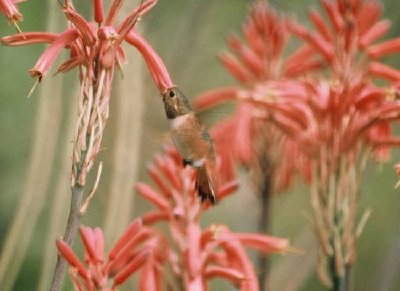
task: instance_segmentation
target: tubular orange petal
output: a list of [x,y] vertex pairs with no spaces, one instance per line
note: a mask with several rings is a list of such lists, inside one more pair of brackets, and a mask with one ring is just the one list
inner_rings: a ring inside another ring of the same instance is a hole
[[169,188],[165,183],[157,167],[156,167],[152,164],[150,164],[147,168],[148,175],[150,176],[153,181],[165,196],[169,198],[172,194],[171,195],[171,191]]
[[207,279],[211,279],[215,277],[220,277],[228,280],[236,284],[240,283],[241,281],[245,279],[245,275],[243,273],[232,267],[231,267],[209,266],[211,267],[207,267],[205,271],[205,275]]
[[239,186],[239,182],[238,180],[234,180],[227,183],[226,183],[219,187],[217,195],[218,200],[221,200],[225,198],[237,190]]
[[[149,250],[145,249],[141,251],[124,267],[124,268],[115,275],[114,280],[114,287],[122,284],[137,270],[144,264],[149,257]],[[147,289],[150,290],[154,290],[152,289]]]
[[313,71],[315,70],[322,69],[324,66],[324,62],[318,59],[314,59],[314,60],[305,61],[297,63],[291,64],[293,65],[285,65],[284,69],[285,75],[291,77],[295,77],[299,75],[303,75]]
[[71,249],[64,241],[60,240],[56,240],[56,244],[58,249],[61,254],[71,266],[77,270],[79,274],[82,278],[87,279],[88,277],[88,273],[84,266],[78,258]]
[[135,187],[141,196],[153,203],[153,204],[161,210],[168,210],[170,206],[169,205],[168,201],[164,198],[157,192],[152,189],[149,185],[142,183],[137,183]]
[[284,252],[288,249],[289,245],[289,241],[287,239],[283,239],[265,235],[253,233],[230,233],[245,246],[253,248],[265,253],[278,252]]
[[376,1],[365,1],[361,6],[361,10],[357,13],[356,17],[356,21],[359,32],[362,35],[368,31],[378,20],[380,17],[382,13],[382,8],[381,4]]
[[160,92],[165,92],[166,89],[173,87],[173,84],[167,69],[164,63],[159,56],[155,51],[147,42],[144,38],[134,31],[133,30],[128,33],[126,37],[126,41],[136,47],[143,56],[146,62],[150,72]]
[[104,256],[104,235],[102,231],[99,227],[97,227],[93,230],[94,242],[95,249],[96,255],[96,257],[99,261],[103,262]]
[[22,20],[22,15],[19,11],[17,6],[10,0],[0,0],[0,10],[6,17],[10,22],[18,22]]
[[124,0],[113,0],[113,1],[109,10],[105,23],[106,26],[110,26],[113,25],[122,6],[124,2]]
[[192,103],[194,108],[198,110],[206,110],[228,101],[233,100],[237,98],[237,94],[239,90],[239,88],[233,87],[224,87],[226,88],[221,88],[208,91],[198,96],[194,99]]
[[344,25],[344,22],[341,15],[335,2],[326,0],[322,0],[321,2],[327,13],[334,28],[337,33],[341,31]]
[[132,237],[138,233],[143,224],[141,219],[139,217],[131,222],[131,223],[118,240],[110,252],[108,256],[109,260],[113,260],[127,243],[131,240]]
[[19,46],[32,44],[43,43],[52,43],[58,36],[58,35],[54,33],[34,32],[27,32],[25,33],[20,33],[9,36],[3,37],[1,40],[2,44],[8,46]]
[[361,48],[366,48],[373,42],[381,37],[387,33],[391,25],[389,20],[383,20],[374,24],[374,26],[370,29],[360,36],[359,44]]
[[304,45],[298,49],[293,53],[289,56],[287,58],[285,62],[285,66],[294,66],[298,64],[299,62],[303,62],[315,56],[315,49],[311,46],[307,44],[308,45]]
[[308,44],[312,46],[315,50],[319,52],[326,58],[328,62],[332,63],[334,56],[334,51],[331,43],[326,41],[321,35],[316,34],[312,34],[303,26],[297,23],[291,22],[290,25],[291,30],[301,39],[302,39],[308,42]]
[[44,78],[48,71],[55,61],[60,54],[63,48],[64,48],[74,41],[78,37],[78,33],[76,29],[68,29],[63,33],[58,36],[42,54],[39,59],[36,63],[33,69],[30,70],[30,75],[33,77],[38,77],[39,82]]
[[143,215],[142,216],[143,224],[146,225],[151,225],[160,221],[164,220],[168,220],[170,216],[168,212],[155,210],[155,211],[148,212]]
[[192,279],[199,275],[201,271],[201,262],[199,258],[201,257],[201,247],[200,249],[201,233],[200,225],[192,223],[187,226],[186,231],[186,235],[188,240],[187,245],[186,261],[185,264],[188,269],[189,277]]
[[97,255],[99,255],[95,248],[95,239],[93,231],[88,227],[80,226],[79,229],[79,233],[81,237],[82,241],[84,245],[84,249],[91,259],[91,261],[94,260],[94,262],[98,261],[102,261],[102,257]]
[[121,41],[126,38],[125,37],[133,28],[136,23],[140,17],[156,5],[158,0],[147,0],[141,4],[137,7],[124,18],[119,27],[117,30],[119,35],[121,36]]
[[96,42],[97,38],[96,35],[92,29],[87,21],[69,5],[67,5],[63,10],[67,18],[76,28],[81,34],[84,41],[84,44],[88,46],[93,46]]
[[81,57],[77,56],[77,57],[70,58],[70,59],[63,63],[58,67],[56,72],[55,74],[61,73],[65,73],[78,66],[82,64],[82,60]]
[[315,9],[311,9],[309,12],[309,16],[315,27],[324,38],[326,41],[331,42],[332,40],[332,35],[324,21],[322,17]]
[[96,22],[100,24],[101,23],[103,22],[104,17],[104,13],[103,0],[93,0],[94,16]]
[[262,78],[265,74],[264,70],[265,71],[263,62],[262,61],[254,52],[244,45],[242,43],[239,38],[235,36],[231,36],[228,40],[228,42],[230,46],[236,53],[240,58],[243,63],[252,73],[254,75],[259,78]]
[[376,77],[378,77],[386,79],[389,81],[395,82],[400,80],[400,71],[383,64],[379,62],[373,62],[369,65],[368,69],[370,73],[371,74]]
[[251,78],[250,74],[246,68],[231,54],[225,53],[224,53],[219,56],[220,60],[227,70],[240,82],[244,84],[246,84],[250,82]]
[[178,169],[178,167],[174,160],[170,157],[166,157],[165,162],[165,166],[163,169],[165,175],[171,183],[175,189],[180,190],[182,189],[182,180],[180,176],[178,175],[177,174],[180,167]]
[[381,58],[387,55],[400,52],[400,38],[395,38],[397,39],[392,39],[376,45],[368,47],[367,50],[368,55],[372,58],[377,59]]
[[157,287],[156,276],[152,260],[148,260],[144,267],[142,269],[139,278],[139,291],[147,291],[152,290],[157,291]]
[[116,252],[114,258],[109,260],[109,266],[110,270],[118,272],[121,268],[125,266],[127,262],[127,259],[129,259],[135,251],[135,248],[139,246],[142,242],[149,238],[152,234],[152,233],[149,228],[143,228],[131,237],[129,241],[128,241],[118,249],[116,249]]

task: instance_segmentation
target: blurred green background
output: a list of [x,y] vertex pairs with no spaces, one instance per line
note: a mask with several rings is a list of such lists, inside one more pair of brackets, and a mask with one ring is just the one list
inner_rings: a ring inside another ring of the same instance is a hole
[[[0,247],[3,260],[9,263],[0,267],[3,283],[0,290],[43,290],[50,279],[56,251],[54,240],[63,233],[69,202],[69,180],[73,133],[76,115],[77,75],[75,71],[62,76],[48,76],[29,100],[26,97],[34,82],[27,73],[34,64],[45,46],[35,45],[16,48],[0,47]],[[104,149],[97,159],[103,161],[103,176],[98,190],[83,220],[86,225],[104,227],[109,247],[131,219],[148,209],[149,205],[136,196],[132,186],[135,181],[148,181],[145,171],[145,166],[168,138],[168,128],[158,94],[138,53],[131,48],[126,47],[129,52],[123,80],[118,74],[111,102],[111,113],[103,143]],[[225,39],[232,32],[240,34],[241,23],[245,20],[250,0],[159,0],[159,4],[140,22],[139,29],[165,60],[173,79],[188,95],[193,97],[206,90],[235,83],[218,62],[216,55],[226,49]],[[361,210],[371,207],[373,211],[358,245],[358,259],[354,276],[355,290],[400,291],[400,203],[399,190],[393,189],[397,179],[392,167],[400,157],[395,151],[391,162],[383,165],[369,164],[362,183]],[[307,188],[298,181],[290,192],[275,198],[273,205],[273,235],[289,238],[294,246],[303,248],[307,254],[301,256],[292,254],[272,256],[271,290],[323,290],[315,274],[315,244],[311,230],[303,215],[309,211]],[[243,174],[243,184],[239,192],[204,215],[204,224],[225,223],[234,231],[250,232],[256,230],[258,202]],[[56,0],[28,1],[19,6],[25,17],[21,27],[23,31],[50,30],[60,33],[65,27],[64,16]],[[269,1],[276,7],[302,20],[306,19],[307,6],[319,7],[318,0]],[[384,16],[392,21],[391,36],[400,35],[400,0],[382,0],[385,7]],[[221,107],[201,115],[208,125],[229,114],[229,108]],[[82,14],[89,16],[92,1],[73,1]],[[2,16],[0,22],[0,36],[15,33]],[[212,284],[211,290],[235,290],[228,284],[218,280]],[[393,57],[386,61],[399,69],[400,59]],[[127,10],[139,4],[139,0],[126,2]],[[14,238],[8,242],[7,249],[13,248],[14,253],[4,253],[9,235]],[[11,224],[18,230],[10,234]],[[96,166],[90,175],[95,176]]]

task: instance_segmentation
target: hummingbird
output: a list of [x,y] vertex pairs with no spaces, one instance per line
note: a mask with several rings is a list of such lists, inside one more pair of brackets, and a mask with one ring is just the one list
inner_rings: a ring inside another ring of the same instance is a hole
[[215,185],[215,157],[213,145],[210,136],[205,127],[200,121],[191,106],[186,96],[182,93],[178,87],[169,87],[161,93],[166,115],[169,122],[171,138],[183,158],[183,166],[189,165],[197,170],[196,184],[196,188],[203,202],[208,199],[212,204],[216,204]]

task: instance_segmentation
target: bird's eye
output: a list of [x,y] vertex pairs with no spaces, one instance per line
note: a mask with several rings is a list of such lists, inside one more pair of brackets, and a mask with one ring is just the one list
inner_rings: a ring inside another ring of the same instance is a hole
[[169,93],[169,97],[173,98],[174,96],[175,98],[175,94],[174,91],[170,91]]

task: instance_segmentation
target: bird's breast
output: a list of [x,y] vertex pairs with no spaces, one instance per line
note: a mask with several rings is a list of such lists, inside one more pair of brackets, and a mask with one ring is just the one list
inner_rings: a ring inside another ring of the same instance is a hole
[[171,135],[172,139],[178,150],[184,159],[195,162],[196,161],[200,161],[209,155],[210,149],[211,148],[210,143],[203,138],[203,133],[204,129],[199,122],[193,112],[188,114],[182,115],[169,120],[169,124],[171,129]]

